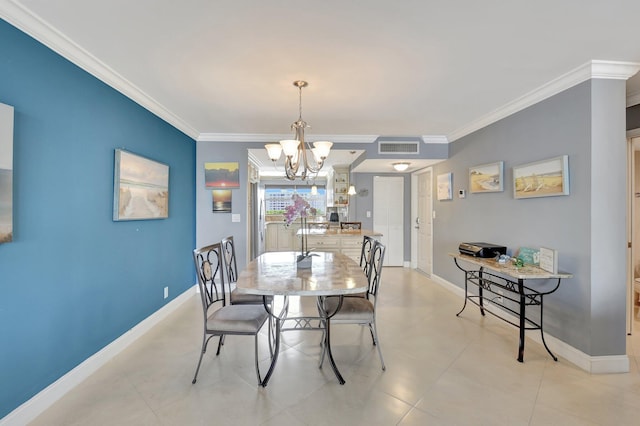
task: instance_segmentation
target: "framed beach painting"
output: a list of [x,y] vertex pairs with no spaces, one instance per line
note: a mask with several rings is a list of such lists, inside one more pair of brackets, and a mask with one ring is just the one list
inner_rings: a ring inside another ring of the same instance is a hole
[[437,176],[437,200],[452,200],[452,173],[444,173],[446,174],[441,174]]
[[118,221],[154,219],[163,219],[168,217],[169,197],[169,166],[142,156],[120,149],[116,149],[114,167],[114,197],[113,220]]
[[0,103],[0,243],[5,243],[13,241],[13,140],[14,110],[12,106],[6,105]]
[[208,189],[214,189],[218,188],[222,189],[229,188],[240,188],[239,171],[239,162],[210,162],[204,164],[205,170],[205,187]]
[[469,168],[469,190],[471,193],[502,192],[504,189],[504,183],[503,172],[504,166],[502,161],[476,166]]
[[569,195],[569,178],[568,155],[561,156],[513,167],[514,195],[516,199],[541,197]]

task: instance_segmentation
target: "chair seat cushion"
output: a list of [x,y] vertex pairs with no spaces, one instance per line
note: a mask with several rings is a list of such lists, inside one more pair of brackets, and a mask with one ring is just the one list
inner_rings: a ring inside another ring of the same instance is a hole
[[[243,294],[236,291],[236,289],[233,289],[230,294],[230,300],[232,305],[237,304],[258,304],[263,305],[263,296],[259,295],[247,294]],[[271,296],[267,296],[267,302],[270,303],[274,297]]]
[[268,315],[263,306],[259,305],[229,305],[218,309],[209,314],[207,321],[207,331],[234,333],[253,334],[258,332],[267,319]]
[[[365,322],[373,322],[374,305],[367,299],[363,297],[344,297],[340,311],[331,318],[332,322],[342,321]],[[339,297],[327,297],[325,300],[325,310],[329,313],[333,312],[337,307],[339,303]]]

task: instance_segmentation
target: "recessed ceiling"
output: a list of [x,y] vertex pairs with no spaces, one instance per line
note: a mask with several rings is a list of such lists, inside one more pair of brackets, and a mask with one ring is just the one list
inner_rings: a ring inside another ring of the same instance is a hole
[[[471,123],[592,60],[640,62],[640,43],[636,42],[640,0],[554,0],[486,2],[470,1],[437,2],[420,0],[315,1],[285,0],[185,0],[179,1],[131,0],[4,0],[0,5],[0,16],[25,31],[125,93],[135,92],[134,98],[195,139],[202,135],[287,134],[298,113],[298,93],[292,82],[300,78],[310,83],[303,93],[303,115],[317,135],[366,135],[389,136],[458,135]],[[629,98],[640,98],[640,77],[632,78],[627,90]]]

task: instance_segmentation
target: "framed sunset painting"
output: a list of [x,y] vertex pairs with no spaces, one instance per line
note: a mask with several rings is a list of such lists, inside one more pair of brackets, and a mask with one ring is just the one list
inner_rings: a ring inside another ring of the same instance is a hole
[[205,187],[208,189],[218,189],[239,188],[240,186],[239,173],[239,162],[211,162],[204,164],[205,172]]

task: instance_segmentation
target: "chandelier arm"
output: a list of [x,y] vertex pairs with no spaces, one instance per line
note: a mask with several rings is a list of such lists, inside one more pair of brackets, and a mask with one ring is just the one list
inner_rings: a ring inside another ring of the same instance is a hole
[[285,162],[285,170],[287,179],[291,180],[295,180],[296,175],[299,168],[300,162],[300,155],[298,155],[298,160],[294,165],[292,158],[292,156],[287,156]]

